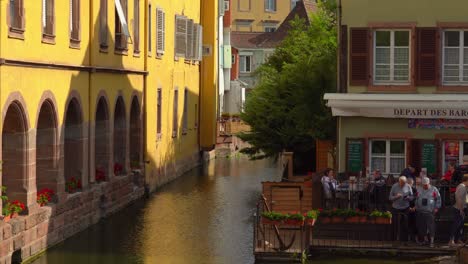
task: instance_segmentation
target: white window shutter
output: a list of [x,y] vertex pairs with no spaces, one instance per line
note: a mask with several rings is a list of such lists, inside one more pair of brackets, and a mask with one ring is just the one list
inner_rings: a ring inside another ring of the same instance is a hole
[[198,61],[201,61],[202,60],[202,56],[203,52],[202,53],[203,47],[203,28],[200,24],[199,26],[199,34],[198,39],[199,37],[198,54]]
[[186,40],[187,43],[186,48],[185,58],[188,59],[192,59],[193,55],[193,27],[194,25],[193,20],[189,19],[191,20],[187,20]]
[[69,6],[70,4],[69,13],[70,11],[69,16],[69,23],[70,35],[71,37],[71,33],[73,30],[73,0],[69,0]]
[[165,50],[165,26],[166,28],[165,19],[165,12],[162,11],[161,14],[162,12],[162,50],[163,54]]
[[47,0],[42,0],[42,25],[44,30],[46,27],[47,11],[46,12],[47,8]]
[[186,52],[186,40],[187,20],[185,17],[176,15],[176,38],[175,53],[176,57],[184,57]]
[[164,54],[164,33],[165,21],[164,23],[165,16],[164,11],[158,8],[157,11],[157,35],[156,39],[157,43],[157,53],[160,54]]

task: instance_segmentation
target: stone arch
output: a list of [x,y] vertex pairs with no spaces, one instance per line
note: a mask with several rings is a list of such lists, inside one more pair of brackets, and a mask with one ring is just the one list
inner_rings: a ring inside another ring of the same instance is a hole
[[22,103],[18,100],[13,100],[7,106],[3,113],[2,146],[2,185],[7,188],[6,193],[10,201],[17,200],[27,205],[28,203],[28,184],[29,180],[28,173],[28,144],[27,140],[28,124],[27,117]]
[[116,101],[114,115],[113,143],[114,151],[113,155],[114,159],[114,167],[121,166],[121,171],[114,174],[119,175],[124,174],[126,165],[127,157],[126,142],[127,144],[127,131],[126,116],[125,103],[123,97],[119,96]]
[[140,168],[141,164],[142,156],[142,128],[141,109],[138,97],[134,95],[131,103],[130,116],[130,142],[129,146],[130,150],[129,152],[130,158],[130,164],[132,169],[136,169]]
[[83,170],[83,125],[82,110],[79,97],[71,96],[66,108],[64,120],[64,178],[66,182],[74,178],[78,180],[82,180]]
[[56,109],[53,103],[50,99],[46,99],[40,106],[38,114],[36,129],[37,127],[36,136],[36,182],[37,190],[39,191],[45,188],[51,189],[55,192],[57,192],[57,177],[58,173],[57,154],[57,140],[58,136],[57,129]]
[[110,174],[109,169],[110,154],[109,147],[109,137],[110,133],[109,114],[109,107],[107,98],[104,93],[103,95],[99,96],[96,106],[95,121],[94,148],[94,155],[95,173],[95,179],[97,182],[102,181],[109,179]]

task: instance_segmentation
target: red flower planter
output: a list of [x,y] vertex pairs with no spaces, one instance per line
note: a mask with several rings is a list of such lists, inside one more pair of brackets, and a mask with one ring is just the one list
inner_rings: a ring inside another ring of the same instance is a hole
[[331,223],[331,218],[327,216],[325,217],[319,217],[321,225],[322,224],[327,224]]
[[295,220],[289,219],[284,222],[285,225],[296,226],[302,226],[304,225],[304,221],[302,220]]
[[11,220],[11,216],[9,215],[3,217],[3,222],[7,223]]
[[316,219],[306,219],[306,224],[309,226],[314,226],[316,222]]
[[344,218],[339,216],[334,216],[331,218],[331,222],[334,223],[342,223],[344,222]]
[[273,220],[268,219],[264,217],[262,217],[262,224],[267,225],[280,225],[281,223],[281,221]]
[[367,216],[361,216],[357,217],[359,218],[359,223],[368,223],[368,221]]
[[387,225],[391,224],[391,218],[379,217],[378,216],[375,220],[375,223],[378,224],[387,224]]
[[351,217],[347,217],[346,220],[347,223],[356,224],[360,222],[359,216],[353,216]]

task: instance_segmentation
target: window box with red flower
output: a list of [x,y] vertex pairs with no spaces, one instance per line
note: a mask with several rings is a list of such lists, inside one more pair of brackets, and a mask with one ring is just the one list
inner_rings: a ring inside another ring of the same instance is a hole
[[305,217],[301,214],[299,213],[295,213],[293,214],[287,214],[286,219],[284,222],[285,225],[296,226],[303,226],[304,224]]
[[97,170],[96,168],[95,179],[97,183],[104,182],[106,179],[106,177],[104,169],[100,168],[98,168]]
[[331,221],[331,211],[329,210],[324,210],[321,208],[318,209],[318,210],[320,213],[319,223],[322,224],[329,224]]
[[37,192],[37,202],[41,207],[47,205],[52,199],[54,195],[54,191],[48,188],[44,188]]
[[278,225],[282,224],[286,217],[285,215],[277,212],[272,211],[270,212],[263,212],[262,215],[262,224],[267,225]]
[[74,193],[81,190],[82,189],[82,185],[81,180],[74,178],[76,177],[71,177],[70,179],[66,181],[66,191],[69,193]]
[[123,168],[122,164],[118,163],[115,163],[114,166],[114,175],[117,176],[121,175],[123,172]]
[[308,226],[314,226],[317,219],[320,214],[320,211],[318,210],[312,210],[308,212],[304,215],[305,217],[305,221]]

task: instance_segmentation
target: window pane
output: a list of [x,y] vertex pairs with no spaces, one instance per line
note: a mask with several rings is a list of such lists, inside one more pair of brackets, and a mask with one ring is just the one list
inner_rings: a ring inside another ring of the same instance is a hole
[[386,142],[384,141],[372,141],[372,154],[386,154]]
[[460,44],[460,33],[457,31],[446,31],[445,34],[445,46],[452,47],[458,47]]
[[446,48],[444,49],[445,53],[444,63],[447,64],[454,64],[458,65],[460,62],[460,53],[459,48]]
[[464,48],[464,52],[463,50],[464,56],[463,54],[464,58],[463,61],[464,59],[464,64],[468,65],[468,48]]
[[394,51],[394,63],[397,64],[409,64],[409,48],[395,48]]
[[397,81],[408,81],[409,79],[409,69],[408,65],[395,65],[394,68],[394,80]]
[[464,66],[463,73],[463,81],[468,81],[468,66]]
[[376,65],[375,76],[375,80],[378,81],[389,81],[390,79],[390,66],[388,65]]
[[468,142],[466,141],[464,142],[463,143],[463,155],[468,155]]
[[391,158],[390,161],[390,173],[393,173],[398,174],[402,172],[405,168],[405,158]]
[[459,66],[445,66],[444,71],[444,81],[449,82],[459,81]]
[[371,170],[373,171],[377,169],[381,171],[382,172],[386,172],[386,168],[385,163],[386,163],[385,158],[380,158],[372,157],[371,162]]
[[404,154],[405,152],[405,142],[403,141],[391,141],[390,144],[390,153],[393,154]]
[[380,48],[376,48],[376,63],[379,64],[390,64],[390,48],[386,48],[378,47]]
[[390,31],[376,31],[376,46],[385,46],[389,47],[390,45]]
[[468,47],[468,31],[464,31],[464,47]]
[[409,32],[407,31],[395,31],[395,46],[409,46]]

